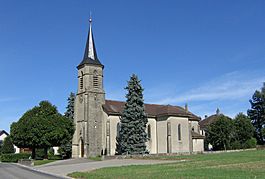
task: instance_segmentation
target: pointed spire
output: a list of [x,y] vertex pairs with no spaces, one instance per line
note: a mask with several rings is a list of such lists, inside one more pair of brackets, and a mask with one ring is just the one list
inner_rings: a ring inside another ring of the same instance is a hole
[[90,15],[89,24],[89,33],[88,42],[89,40],[88,44],[89,42],[88,49],[88,55],[87,53],[89,59],[95,60],[95,56],[94,53],[95,55],[94,51],[96,51],[94,48],[94,42],[92,32],[92,19]]
[[95,45],[92,29],[92,20],[91,15],[90,13],[89,24],[89,29],[88,36],[86,44],[85,52],[84,54],[83,61],[78,65],[78,69],[79,68],[85,64],[91,64],[103,66],[99,60],[97,56]]

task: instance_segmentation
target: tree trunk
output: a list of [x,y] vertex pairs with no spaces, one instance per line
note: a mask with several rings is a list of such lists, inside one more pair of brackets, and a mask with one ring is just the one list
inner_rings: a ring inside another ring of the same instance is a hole
[[31,158],[34,159],[35,159],[36,155],[36,150],[34,146],[32,149],[32,153]]

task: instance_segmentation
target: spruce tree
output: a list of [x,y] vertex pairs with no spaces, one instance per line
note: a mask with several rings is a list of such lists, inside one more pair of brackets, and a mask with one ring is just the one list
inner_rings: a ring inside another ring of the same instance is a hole
[[65,116],[73,121],[74,119],[74,108],[75,94],[72,92],[71,92],[67,100],[68,102],[68,104],[66,108],[67,109],[65,113]]
[[253,95],[251,101],[250,99],[251,109],[248,110],[248,114],[255,129],[255,133],[254,133],[257,140],[258,144],[265,144],[264,137],[265,139],[265,131],[264,133],[265,127],[264,128],[265,124],[265,83],[263,83],[263,87],[262,87],[261,91],[255,91],[255,93]]
[[142,154],[147,153],[146,146],[147,137],[146,130],[146,125],[148,121],[147,116],[145,112],[144,105],[143,93],[143,89],[137,76],[133,74],[128,82],[128,86],[125,88],[128,92],[126,96],[126,102],[121,117],[119,134],[117,138],[117,145],[116,152],[119,154]]
[[[65,113],[65,117],[66,117],[71,120],[72,124],[74,121],[74,110],[75,94],[72,92],[71,92],[67,100],[68,102],[68,104],[66,108],[67,109]],[[66,158],[70,158],[72,154],[72,139],[69,139],[69,140],[62,144],[59,149],[59,153],[65,157]]]

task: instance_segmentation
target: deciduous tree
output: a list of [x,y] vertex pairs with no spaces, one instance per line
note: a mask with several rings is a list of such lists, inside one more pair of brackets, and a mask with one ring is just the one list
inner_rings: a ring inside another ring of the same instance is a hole
[[63,116],[58,112],[56,107],[47,101],[43,101],[39,103],[39,105],[29,110],[20,118],[18,122],[13,123],[11,126],[11,133],[10,135],[13,142],[16,146],[24,148],[32,148],[32,158],[35,158],[35,148],[41,148],[45,149],[45,154],[47,158],[47,151],[49,147],[55,146],[59,146],[67,141],[71,139],[74,132],[74,128],[73,124],[70,120]]
[[239,113],[235,118],[233,121],[234,125],[234,140],[239,142],[241,146],[241,148],[243,148],[244,144],[253,137],[254,132],[254,128],[252,124],[251,123],[250,119],[245,115],[243,113]]
[[207,127],[207,137],[209,141],[213,146],[213,149],[216,150],[226,150],[230,148],[231,139],[232,139],[233,124],[231,119],[221,114],[218,117],[217,115],[217,120],[211,124]]

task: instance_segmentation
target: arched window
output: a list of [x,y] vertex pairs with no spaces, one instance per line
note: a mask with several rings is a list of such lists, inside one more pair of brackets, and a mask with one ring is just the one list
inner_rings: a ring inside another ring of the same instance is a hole
[[151,139],[151,125],[149,124],[147,128],[147,135],[148,139]]
[[178,124],[178,140],[181,140],[181,124]]
[[97,71],[95,70],[93,74],[93,87],[95,88],[99,88],[98,75]]
[[80,84],[80,89],[83,89],[83,72],[81,71]]
[[120,123],[117,123],[117,137],[121,136],[120,135],[120,130],[121,126],[120,128]]

